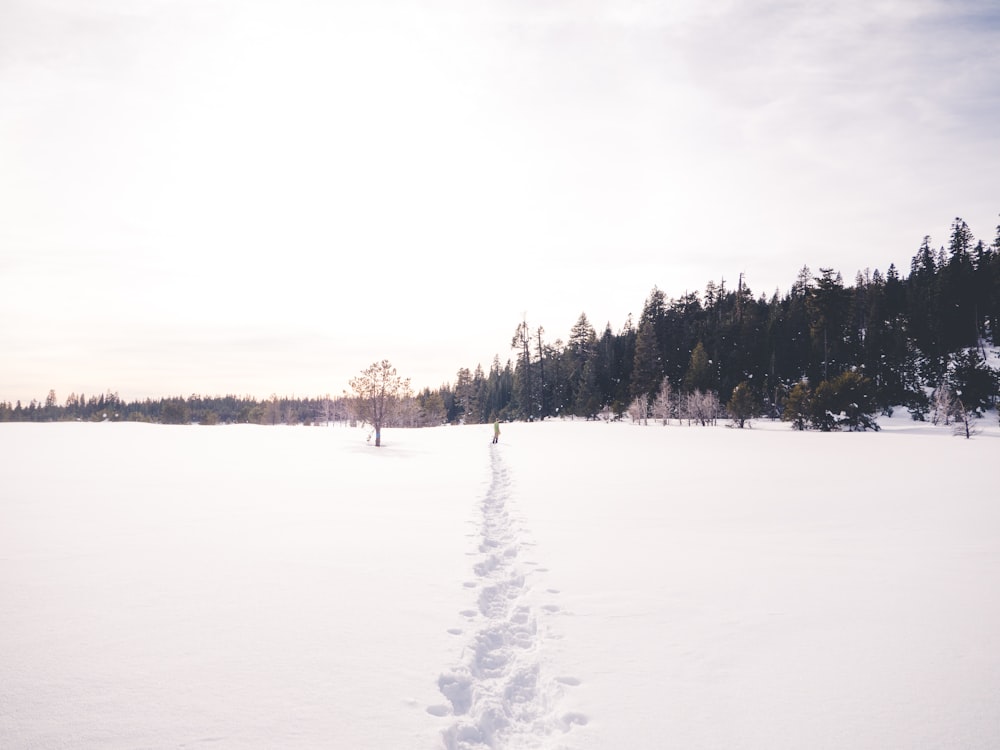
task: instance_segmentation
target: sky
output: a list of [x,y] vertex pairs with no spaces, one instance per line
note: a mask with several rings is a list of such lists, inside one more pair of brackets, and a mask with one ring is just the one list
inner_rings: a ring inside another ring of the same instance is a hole
[[905,0],[754,0],[746,2],[543,0],[321,2],[314,0],[0,0],[0,401],[116,391],[124,399],[182,395],[339,395],[366,365],[387,358],[419,389],[454,381],[457,369],[509,359],[512,334],[523,319],[549,341],[564,340],[582,312],[598,330],[619,330],[656,286],[671,298],[743,275],[755,295],[787,291],[802,266],[836,268],[850,284],[858,270],[896,266],[905,273],[924,236],[944,246],[954,217],[963,217],[978,240],[994,241],[1000,221],[1000,7],[991,1]]

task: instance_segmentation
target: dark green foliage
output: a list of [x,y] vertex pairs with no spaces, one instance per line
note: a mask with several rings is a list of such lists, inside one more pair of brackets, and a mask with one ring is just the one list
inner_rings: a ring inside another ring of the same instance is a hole
[[813,401],[812,394],[806,382],[802,381],[793,386],[786,399],[782,419],[791,423],[794,430],[805,430],[813,414]]
[[808,427],[822,431],[833,431],[843,429],[851,431],[872,429],[879,430],[874,418],[877,408],[872,381],[854,371],[846,371],[830,380],[823,380],[813,390],[805,380],[798,383],[790,390],[782,420],[791,422],[794,429],[803,430]]
[[170,399],[163,402],[160,411],[160,421],[165,424],[183,424],[191,422],[190,412],[182,397],[175,399]]
[[851,431],[873,429],[879,429],[874,417],[878,410],[873,383],[870,379],[855,371],[844,371],[831,382],[831,393],[832,401],[826,405],[836,416],[836,428],[845,428]]
[[735,425],[739,428],[744,428],[746,422],[758,416],[760,408],[756,395],[748,382],[744,380],[734,388],[730,399],[727,405],[727,410]]
[[655,333],[654,325],[651,320],[642,319],[636,339],[630,393],[632,397],[644,396],[649,397],[656,392],[663,377],[662,357]]
[[683,384],[685,392],[704,391],[712,390],[714,384],[708,356],[702,343],[698,342],[691,354],[687,369],[684,378]]
[[951,374],[949,379],[953,391],[960,397],[965,409],[979,413],[993,405],[997,394],[997,378],[995,373],[987,367],[985,361],[978,349],[972,348],[957,353],[954,358]]
[[811,287],[806,296],[806,306],[810,316],[810,332],[816,357],[813,361],[820,365],[820,370],[817,374],[825,378],[829,377],[831,371],[836,372],[843,366],[846,333],[845,329],[848,317],[850,298],[848,290],[845,290],[840,274],[831,269],[820,269],[821,276],[814,278],[815,286]]

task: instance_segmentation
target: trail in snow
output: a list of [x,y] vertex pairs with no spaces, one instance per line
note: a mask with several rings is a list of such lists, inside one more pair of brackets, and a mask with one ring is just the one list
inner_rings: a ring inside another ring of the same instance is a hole
[[[427,712],[438,716],[455,715],[456,721],[443,732],[445,750],[468,750],[541,747],[578,725],[587,724],[587,717],[577,713],[558,714],[558,699],[563,689],[580,684],[572,677],[545,678],[539,654],[544,639],[539,636],[536,615],[526,596],[527,589],[525,568],[536,564],[518,561],[525,544],[511,518],[508,506],[511,494],[510,475],[499,448],[493,447],[491,455],[491,484],[481,504],[481,535],[473,579],[464,585],[478,591],[475,608],[460,612],[473,629],[460,665],[440,675],[438,688],[449,703],[427,707]],[[559,611],[558,605],[548,604],[541,607],[548,613]],[[460,628],[448,630],[453,634],[462,634]]]

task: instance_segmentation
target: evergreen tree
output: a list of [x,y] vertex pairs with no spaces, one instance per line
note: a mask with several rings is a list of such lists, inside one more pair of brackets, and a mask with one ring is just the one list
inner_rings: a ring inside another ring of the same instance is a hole
[[388,421],[393,410],[400,398],[409,392],[409,380],[401,378],[387,359],[379,363],[374,363],[349,382],[355,396],[355,407],[361,420],[372,425],[375,433],[375,447],[381,447],[381,429]]
[[632,370],[631,385],[630,392],[633,399],[642,396],[652,398],[664,376],[660,351],[652,319],[644,317],[641,321],[635,344],[634,363]]
[[611,389],[605,396],[604,404],[610,407],[614,414],[620,417],[623,413],[628,404],[636,351],[637,333],[634,327],[631,314],[629,314],[621,331],[612,342],[612,354]]
[[969,228],[963,220],[957,217],[953,223],[948,250],[948,260],[940,269],[939,287],[941,296],[949,303],[941,306],[941,328],[943,353],[953,351],[963,347],[976,345],[978,338],[978,324],[975,306],[976,296],[974,281],[974,271],[971,253],[973,237]]
[[788,395],[782,416],[782,420],[791,422],[793,429],[801,431],[806,429],[807,424],[813,414],[812,393],[806,381],[800,381],[793,386]]
[[997,374],[990,369],[977,348],[973,347],[955,354],[949,379],[950,387],[961,400],[965,409],[979,414],[995,404],[997,395]]
[[851,431],[872,429],[879,430],[873,415],[878,411],[872,380],[855,371],[848,370],[839,375],[832,381],[833,402],[830,410],[837,414],[836,424],[837,428],[845,427]]
[[734,388],[728,404],[727,409],[735,425],[739,428],[744,428],[747,421],[756,417],[759,412],[759,405],[752,389],[747,381],[743,381]]
[[571,330],[566,349],[570,394],[572,405],[572,413],[589,417],[595,415],[602,405],[597,388],[597,361],[598,345],[596,333],[583,312]]
[[516,407],[520,418],[532,421],[538,413],[532,379],[532,366],[530,349],[531,345],[531,333],[525,319],[518,326],[512,339],[511,348],[518,352],[518,360],[515,370]]
[[925,356],[932,372],[925,373],[936,379],[941,375],[940,359],[944,353],[940,310],[941,306],[940,299],[937,261],[934,253],[930,246],[930,236],[925,236],[917,253],[911,261],[911,272],[906,284],[907,320],[907,328],[917,347]]
[[479,423],[478,414],[479,409],[478,400],[478,394],[475,387],[472,374],[467,367],[459,369],[454,390],[455,394],[455,421],[462,421],[469,424]]
[[842,365],[841,352],[847,313],[848,298],[840,274],[829,268],[820,268],[821,276],[814,278],[815,286],[811,287],[807,295],[807,308],[810,314],[810,330],[815,351],[819,354],[819,372],[825,380],[832,369],[836,371]]
[[684,390],[689,393],[697,390],[705,392],[710,391],[714,380],[708,356],[702,343],[698,342],[691,353],[687,369],[683,380]]

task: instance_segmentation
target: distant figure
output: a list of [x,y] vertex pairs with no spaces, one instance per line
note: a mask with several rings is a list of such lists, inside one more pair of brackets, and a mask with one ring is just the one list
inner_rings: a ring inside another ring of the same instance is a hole
[[493,444],[497,444],[499,439],[500,431],[499,420],[495,419],[493,427],[494,429]]

